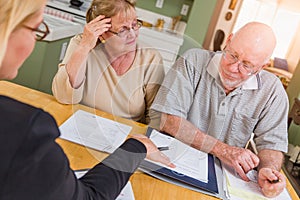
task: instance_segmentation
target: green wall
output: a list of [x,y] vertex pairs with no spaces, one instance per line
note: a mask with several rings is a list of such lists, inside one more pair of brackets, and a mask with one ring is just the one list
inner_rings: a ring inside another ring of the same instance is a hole
[[24,63],[20,69],[16,78],[12,80],[12,82],[44,92],[49,93],[47,94],[52,94],[52,81],[58,69],[59,59],[63,44],[67,45],[71,37],[50,42],[44,41],[37,42],[34,49],[32,53]]
[[184,38],[184,43],[180,50],[180,55],[188,49],[192,48],[193,47],[202,47],[209,25],[211,17],[212,17],[214,10],[218,0],[195,0],[188,20]]
[[136,6],[140,8],[144,9],[157,13],[167,16],[172,17],[180,15],[180,12],[183,4],[189,5],[189,11],[187,16],[182,16],[182,21],[187,21],[192,7],[193,3],[194,0],[164,0],[164,3],[162,8],[159,8],[155,7],[156,1],[157,0],[137,0],[137,2]]
[[193,6],[190,6],[189,12],[187,17],[182,19],[187,22],[187,25],[184,37],[184,43],[180,49],[179,53],[180,55],[188,49],[195,47],[201,47],[204,41],[206,33],[208,29],[211,17],[212,17],[216,4],[218,0],[164,0],[163,8],[155,8],[156,0],[137,0],[137,7],[139,7],[154,12],[171,17],[179,15],[183,3]]
[[217,2],[217,0],[198,0],[194,2],[193,7],[190,14],[186,31],[186,34],[193,38],[202,44],[204,40],[206,33],[207,30],[209,26],[210,20],[213,14],[213,12]]

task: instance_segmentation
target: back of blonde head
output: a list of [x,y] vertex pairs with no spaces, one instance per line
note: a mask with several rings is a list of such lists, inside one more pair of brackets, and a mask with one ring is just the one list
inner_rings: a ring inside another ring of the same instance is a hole
[[0,0],[0,14],[1,12],[0,19],[0,46],[1,44],[0,51],[0,68],[4,56],[6,51],[8,40],[10,35],[14,30],[17,27],[23,23],[32,15],[38,11],[45,4],[45,0],[8,0],[10,1],[4,0]]
[[111,17],[117,15],[118,13],[122,13],[126,15],[128,12],[129,14],[134,7],[135,9],[136,0],[93,0],[93,1],[90,7],[87,12],[86,17],[86,21],[89,22],[95,18],[100,15],[103,15],[107,17]]

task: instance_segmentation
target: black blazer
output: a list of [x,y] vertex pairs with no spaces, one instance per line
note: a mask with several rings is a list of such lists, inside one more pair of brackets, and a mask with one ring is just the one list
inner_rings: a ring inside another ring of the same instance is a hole
[[55,121],[52,116],[42,110],[17,101],[4,96],[0,96],[0,151],[1,155],[0,168],[0,199],[10,200],[11,199],[28,199],[32,200],[36,199],[40,200],[47,199],[55,200],[88,199],[115,199],[118,195],[140,163],[145,157],[146,153],[146,149],[144,145],[135,139],[129,139],[119,148],[102,162],[98,164],[79,180],[75,176],[69,166],[69,162],[61,147],[54,141],[60,134]]

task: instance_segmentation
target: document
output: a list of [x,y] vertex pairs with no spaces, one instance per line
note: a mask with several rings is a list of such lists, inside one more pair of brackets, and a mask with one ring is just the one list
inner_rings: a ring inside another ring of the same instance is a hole
[[131,184],[128,180],[128,182],[123,189],[119,195],[116,199],[117,200],[135,200],[134,195]]
[[[124,187],[119,195],[116,199],[117,200],[135,200],[134,195],[131,184],[128,180],[128,182]],[[75,174],[78,180],[80,178],[85,174],[86,174],[88,170],[78,170],[80,171],[75,171]]]
[[[176,166],[175,168],[171,168],[156,162],[147,159],[141,163],[139,169],[144,172],[150,175],[165,181],[199,192],[218,197],[223,196],[223,191],[219,189],[222,183],[221,179],[219,185],[217,178],[217,174],[223,177],[222,172],[215,164],[214,158],[212,155],[199,151],[168,135],[159,132],[149,127],[148,127],[146,135],[160,148],[163,153],[167,155],[170,159]],[[222,194],[218,193],[221,192]]]
[[254,200],[252,199],[259,200],[291,200],[291,198],[287,190],[285,188],[284,190],[280,195],[274,198],[268,198],[264,196],[261,192],[261,190],[257,182],[257,176],[256,171],[252,171],[251,173],[252,173],[251,177],[252,181],[248,182],[245,181],[240,178],[235,172],[232,168],[223,165],[224,175],[226,179],[228,192],[231,200]]
[[82,110],[78,110],[67,120],[59,127],[61,134],[60,138],[74,142],[97,150],[106,152],[111,153],[117,149],[126,139],[132,128],[133,127],[127,125],[116,122],[117,121],[110,120]]
[[203,182],[208,183],[208,157],[207,153],[202,152],[191,147],[187,145],[172,137],[162,134],[155,130],[153,130],[150,136],[150,138],[154,144],[158,147],[168,147],[168,150],[164,150],[163,153],[170,158],[170,159],[176,166],[176,168],[172,168],[164,166],[160,162],[155,164],[168,168],[173,171],[202,181]]

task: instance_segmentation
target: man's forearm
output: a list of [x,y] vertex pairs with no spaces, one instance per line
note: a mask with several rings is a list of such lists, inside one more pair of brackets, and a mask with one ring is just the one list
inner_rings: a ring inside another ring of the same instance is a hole
[[166,114],[162,114],[161,121],[160,130],[169,134],[173,136],[179,140],[199,150],[203,151],[207,153],[210,153],[211,151],[215,146],[218,141],[218,140],[204,133],[192,124],[186,120],[180,117]]
[[258,156],[260,160],[259,166],[258,167],[259,169],[264,168],[270,168],[275,170],[280,171],[283,163],[283,159],[284,157],[282,152],[274,150],[264,149],[266,150],[261,150],[258,154]]

